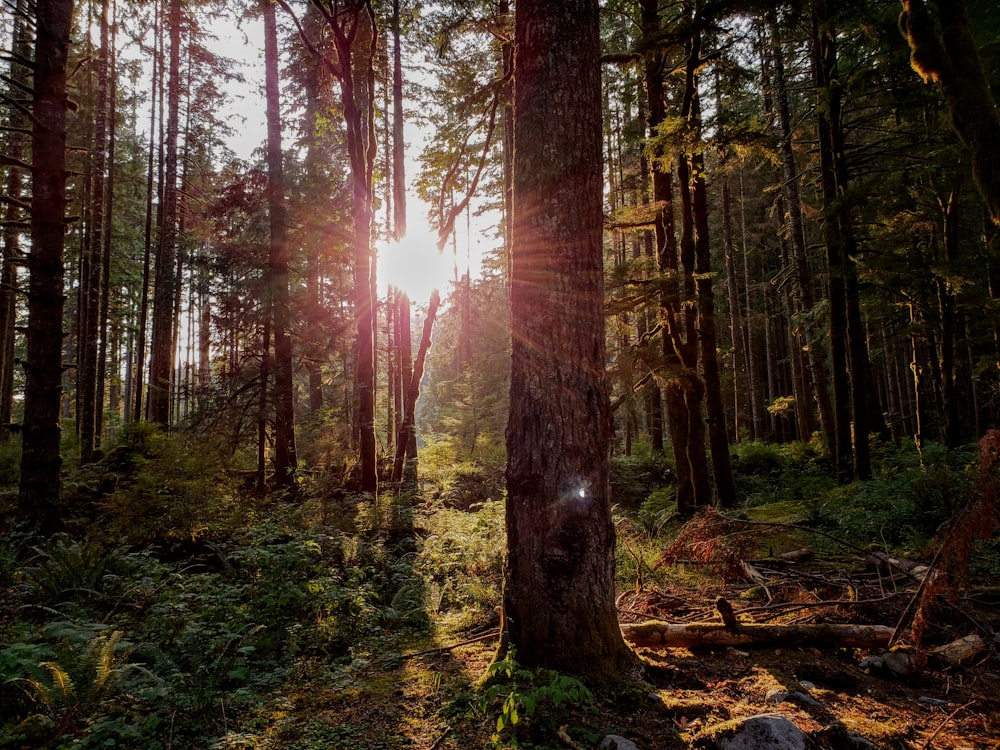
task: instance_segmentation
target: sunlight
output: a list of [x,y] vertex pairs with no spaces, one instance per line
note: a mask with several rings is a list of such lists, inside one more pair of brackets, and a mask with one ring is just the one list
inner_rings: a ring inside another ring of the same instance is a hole
[[407,234],[399,243],[391,241],[378,249],[378,273],[380,293],[385,293],[386,286],[390,284],[406,292],[412,301],[418,304],[426,303],[434,289],[438,289],[442,296],[447,296],[449,284],[454,277],[454,257],[449,253],[438,253],[436,246],[436,233],[425,225],[417,224],[409,227]]

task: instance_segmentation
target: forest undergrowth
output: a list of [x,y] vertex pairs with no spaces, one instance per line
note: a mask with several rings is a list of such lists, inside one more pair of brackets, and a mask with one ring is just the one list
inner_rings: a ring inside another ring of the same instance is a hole
[[[373,501],[346,488],[341,475],[302,475],[299,499],[254,495],[241,472],[220,470],[218,457],[179,437],[135,427],[95,465],[67,473],[66,532],[45,539],[15,525],[16,455],[1,455],[3,540],[0,544],[0,748],[361,748],[594,747],[609,732],[648,748],[689,747],[723,721],[764,711],[781,711],[826,748],[864,739],[874,747],[995,747],[1000,731],[1000,667],[997,663],[1000,543],[994,538],[974,542],[967,580],[923,603],[922,644],[911,640],[916,594],[927,592],[912,566],[931,565],[942,531],[977,491],[975,453],[884,446],[873,481],[838,487],[815,446],[745,443],[734,448],[740,507],[680,520],[673,509],[670,460],[642,454],[614,460],[620,619],[625,624],[651,620],[675,625],[720,622],[719,599],[727,601],[741,623],[801,624],[831,622],[895,626],[905,669],[894,671],[884,654],[820,643],[804,647],[639,649],[646,673],[623,676],[620,685],[586,686],[571,676],[520,667],[514,653],[494,665],[505,532],[500,465],[422,466],[431,482]],[[963,664],[934,660],[930,648],[976,634],[985,647]]]

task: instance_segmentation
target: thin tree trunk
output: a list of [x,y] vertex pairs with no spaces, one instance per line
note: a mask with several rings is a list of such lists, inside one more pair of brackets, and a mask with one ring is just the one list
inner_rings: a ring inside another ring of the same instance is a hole
[[775,13],[772,9],[768,16],[774,77],[775,106],[781,138],[780,148],[782,164],[783,192],[787,215],[797,313],[806,315],[802,333],[806,349],[813,394],[819,414],[822,432],[827,449],[831,454],[836,444],[835,421],[830,396],[825,363],[825,353],[812,313],[815,303],[812,278],[808,268],[804,223],[802,216],[798,169],[795,161],[793,137],[784,63],[784,55]]
[[167,24],[170,41],[169,66],[169,79],[167,87],[167,113],[163,209],[154,268],[154,296],[149,387],[149,416],[151,421],[165,427],[169,424],[174,358],[173,343],[176,261],[177,254],[178,154],[179,112],[181,82],[180,73],[180,0],[170,0]]
[[145,215],[142,276],[140,295],[140,305],[135,359],[133,408],[132,419],[137,422],[143,419],[147,330],[149,314],[149,292],[153,252],[154,194],[154,144],[156,140],[153,135],[156,131],[156,116],[158,95],[161,91],[160,81],[162,73],[160,63],[162,55],[162,27],[160,23],[161,11],[160,0],[156,0],[153,11],[154,19],[153,29],[154,45],[152,59],[149,132],[150,133],[147,160],[146,207]]
[[839,192],[835,159],[835,119],[840,115],[840,90],[832,88],[836,69],[836,51],[834,35],[828,26],[827,0],[813,0],[814,53],[814,75],[819,101],[817,113],[821,163],[821,181],[824,204],[823,227],[829,273],[830,342],[833,385],[835,436],[833,452],[838,480],[844,484],[853,478],[850,374],[848,353],[847,310],[843,227],[837,215],[837,205],[842,196]]
[[[17,283],[17,264],[23,260],[21,245],[21,229],[16,225],[22,220],[20,204],[24,187],[25,170],[12,164],[6,171],[5,195],[11,200],[4,206],[2,236],[2,270],[0,274],[0,442],[8,442],[11,434],[8,428],[13,419],[14,391],[14,355]],[[28,24],[28,8],[26,0],[18,0],[13,13],[13,27],[11,33],[13,55],[9,61],[10,93],[13,99],[23,96],[22,87],[31,86],[28,66],[18,61],[31,59]],[[18,107],[9,107],[6,153],[14,162],[24,160],[26,153],[25,132],[29,125],[28,119]]]
[[265,35],[265,57],[267,128],[268,200],[270,222],[270,246],[268,268],[270,307],[274,340],[274,375],[275,405],[274,454],[275,485],[289,490],[295,487],[296,451],[294,425],[293,355],[289,330],[290,322],[288,274],[289,270],[289,249],[281,143],[281,123],[279,89],[278,52],[275,8],[272,3],[265,3],[263,8]]
[[396,450],[391,482],[398,485],[404,478],[414,483],[417,479],[417,450],[415,420],[415,408],[419,393],[420,382],[423,377],[425,359],[431,343],[431,332],[440,303],[439,295],[436,290],[431,295],[427,315],[424,320],[421,339],[412,372],[405,386],[405,411],[403,415],[396,444]]
[[[104,423],[104,397],[108,376],[108,352],[109,348],[108,333],[111,297],[112,218],[114,214],[114,205],[117,102],[117,66],[116,43],[117,36],[116,3],[110,3],[109,8],[110,40],[108,56],[108,139],[107,178],[105,188],[105,228],[102,234],[103,244],[101,251],[101,291],[98,330],[99,338],[98,363],[96,391],[97,395],[95,419],[95,438],[97,447],[101,446]],[[113,381],[118,379],[118,370],[114,369]]]

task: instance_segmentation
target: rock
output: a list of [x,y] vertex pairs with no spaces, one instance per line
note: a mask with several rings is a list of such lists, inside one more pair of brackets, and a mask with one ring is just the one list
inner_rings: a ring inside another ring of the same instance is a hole
[[794,691],[789,693],[786,699],[789,702],[800,706],[817,708],[822,707],[822,703],[814,698],[806,692],[802,691]]
[[599,746],[600,750],[639,750],[637,746],[632,741],[617,735],[608,734],[603,738]]
[[937,707],[948,706],[948,701],[927,696],[919,696],[917,702],[925,705]]
[[692,746],[701,750],[804,750],[807,746],[807,735],[781,713],[769,713],[725,722],[705,729],[693,742]]
[[766,702],[775,704],[779,704],[785,701],[788,697],[788,692],[779,688],[775,688],[768,691],[765,696]]
[[896,677],[907,677],[916,671],[916,665],[911,654],[904,651],[891,651],[879,656],[872,656],[862,661],[859,666],[863,670],[867,672],[884,672]]
[[877,746],[861,735],[848,729],[841,722],[836,722],[825,727],[812,734],[812,738],[822,747],[831,750],[876,750]]

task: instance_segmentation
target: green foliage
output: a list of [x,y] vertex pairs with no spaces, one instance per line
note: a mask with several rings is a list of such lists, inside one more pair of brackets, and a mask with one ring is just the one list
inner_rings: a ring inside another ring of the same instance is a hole
[[670,485],[673,481],[673,466],[669,459],[661,454],[656,454],[638,445],[632,456],[613,456],[610,467],[610,486],[612,503],[630,509],[638,508],[654,491]]
[[884,450],[879,463],[884,467],[870,482],[856,483],[829,491],[811,509],[814,522],[853,541],[894,549],[921,550],[949,517],[969,497],[975,473],[973,455],[967,451],[950,451],[939,445],[927,444],[920,456],[913,446]]
[[21,442],[19,438],[11,438],[0,443],[0,487],[16,487],[18,483],[20,474]]
[[103,464],[108,470],[121,472],[116,486],[104,502],[104,510],[111,523],[110,531],[116,539],[137,543],[157,540],[199,537],[207,523],[222,511],[226,488],[220,481],[219,468],[222,464],[221,458],[208,445],[190,443],[181,437],[167,434],[148,425],[132,425],[122,433],[120,443],[110,451]]
[[99,597],[117,589],[118,577],[113,571],[113,553],[107,552],[103,546],[93,540],[75,540],[66,534],[58,534],[41,546],[34,547],[35,557],[24,569],[25,576],[37,589],[39,594],[49,601],[59,602],[89,597]]
[[650,539],[657,538],[665,524],[676,515],[676,489],[673,485],[653,490],[642,504],[637,514],[637,518],[642,529]]
[[452,509],[442,509],[422,520],[425,533],[419,543],[419,553],[415,562],[416,570],[426,579],[428,607],[431,611],[442,612],[457,610],[474,617],[493,610],[499,605],[503,555],[505,546],[504,515],[504,502],[489,501],[484,503],[473,513]]
[[520,747],[522,741],[528,741],[552,734],[576,712],[592,710],[594,701],[592,692],[578,679],[547,669],[529,670],[517,664],[515,650],[511,647],[504,658],[495,662],[489,667],[486,678],[487,684],[482,696],[482,707],[489,715],[499,706],[495,732],[491,737],[493,747]]
[[[0,715],[5,724],[0,729],[0,746],[26,742],[41,747],[57,741],[60,747],[79,747],[114,746],[116,742],[108,743],[108,738],[132,736],[133,741],[140,739],[135,725],[142,720],[129,712],[129,701],[158,683],[157,679],[140,664],[128,661],[131,645],[124,640],[122,631],[109,631],[103,625],[67,621],[50,623],[43,631],[44,643],[17,642],[0,652],[0,695],[5,698]],[[76,738],[69,744],[64,744],[63,737],[78,735],[85,726],[88,730],[85,738]]]
[[766,443],[758,441],[746,441],[733,446],[733,473],[737,499],[749,506],[754,506],[779,502],[810,500],[834,487],[836,483],[830,474],[828,465],[817,444],[800,442],[781,444]]

